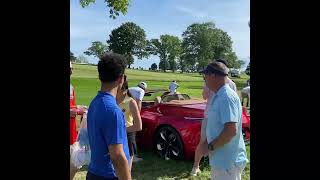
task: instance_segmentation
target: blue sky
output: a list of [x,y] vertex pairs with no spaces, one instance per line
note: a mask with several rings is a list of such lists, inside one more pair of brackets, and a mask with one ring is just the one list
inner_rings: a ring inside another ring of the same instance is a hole
[[[217,27],[225,31],[231,36],[233,43],[233,49],[239,58],[248,61],[250,54],[250,30],[248,26],[248,21],[250,17],[250,0],[131,0],[127,15],[123,16],[122,14],[114,20],[109,17],[108,10],[103,0],[96,0],[96,3],[84,8],[80,7],[79,0],[71,0],[70,15],[70,50],[77,56],[82,55],[91,45],[91,41],[101,41],[105,43],[113,29],[119,27],[122,23],[129,22],[134,22],[146,31],[147,39],[158,38],[163,34],[177,35],[180,39],[183,32],[187,27],[193,23],[199,23],[211,21],[215,23]],[[140,60],[136,60],[132,67],[140,67],[149,68],[153,62],[159,64],[159,58],[156,56],[151,56],[147,59]],[[95,63],[99,60],[93,57],[86,56],[90,62]]]

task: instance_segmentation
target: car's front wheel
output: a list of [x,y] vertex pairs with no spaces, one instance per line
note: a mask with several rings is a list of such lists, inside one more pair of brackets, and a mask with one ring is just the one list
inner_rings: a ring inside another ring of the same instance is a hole
[[168,126],[164,126],[157,131],[155,138],[155,148],[156,152],[160,155],[160,157],[166,160],[172,159],[176,160],[179,159],[183,159],[184,155],[183,143],[181,138],[177,131],[173,128]]

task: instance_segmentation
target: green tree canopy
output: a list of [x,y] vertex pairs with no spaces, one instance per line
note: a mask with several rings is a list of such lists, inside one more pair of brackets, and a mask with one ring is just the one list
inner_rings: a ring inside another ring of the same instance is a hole
[[[131,0],[106,0],[104,1],[109,9],[109,17],[114,19],[118,16],[119,16],[120,11],[124,16],[127,13],[129,4],[130,3],[129,1]],[[88,6],[92,3],[94,3],[97,1],[95,0],[80,0],[80,4],[83,8]]]
[[93,55],[94,56],[100,59],[102,58],[105,53],[106,53],[108,49],[107,45],[106,45],[99,41],[96,41],[92,42],[91,48],[90,46],[87,51],[86,51],[83,53],[89,56]]
[[134,62],[134,56],[138,57],[138,59],[142,59],[144,57],[148,57],[148,53],[145,50],[147,43],[145,32],[141,27],[132,22],[128,22],[123,24],[119,27],[113,30],[109,36],[109,40],[107,42],[109,45],[109,49],[114,52],[117,53],[124,55],[127,59],[127,63],[129,68]]

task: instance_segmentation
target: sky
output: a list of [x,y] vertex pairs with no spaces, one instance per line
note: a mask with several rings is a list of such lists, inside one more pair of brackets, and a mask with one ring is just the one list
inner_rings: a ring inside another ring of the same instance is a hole
[[[99,41],[106,43],[112,30],[118,27],[125,22],[133,22],[145,30],[147,39],[160,38],[160,35],[167,34],[176,36],[182,39],[182,34],[188,26],[194,23],[214,22],[216,26],[229,34],[233,42],[233,48],[240,60],[244,60],[248,65],[250,54],[250,30],[248,23],[250,16],[250,0],[160,0],[130,0],[130,4],[126,15],[121,14],[115,19],[109,18],[109,10],[106,6],[103,0],[96,0],[96,4],[92,4],[85,8],[80,7],[79,0],[70,0],[70,49],[75,56],[84,55],[88,59],[90,63],[97,63],[98,59],[92,56],[87,56],[83,54],[91,45],[92,41]],[[142,67],[148,70],[152,63],[159,63],[159,56],[150,56],[149,58],[140,60],[136,59],[132,67]]]

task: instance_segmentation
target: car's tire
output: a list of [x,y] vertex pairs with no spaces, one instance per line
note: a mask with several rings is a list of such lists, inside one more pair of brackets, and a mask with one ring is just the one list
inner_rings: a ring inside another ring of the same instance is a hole
[[184,158],[184,149],[182,140],[178,132],[173,128],[169,126],[163,126],[156,132],[154,140],[154,148],[158,155],[162,158],[166,160],[172,159],[175,160],[179,160]]

